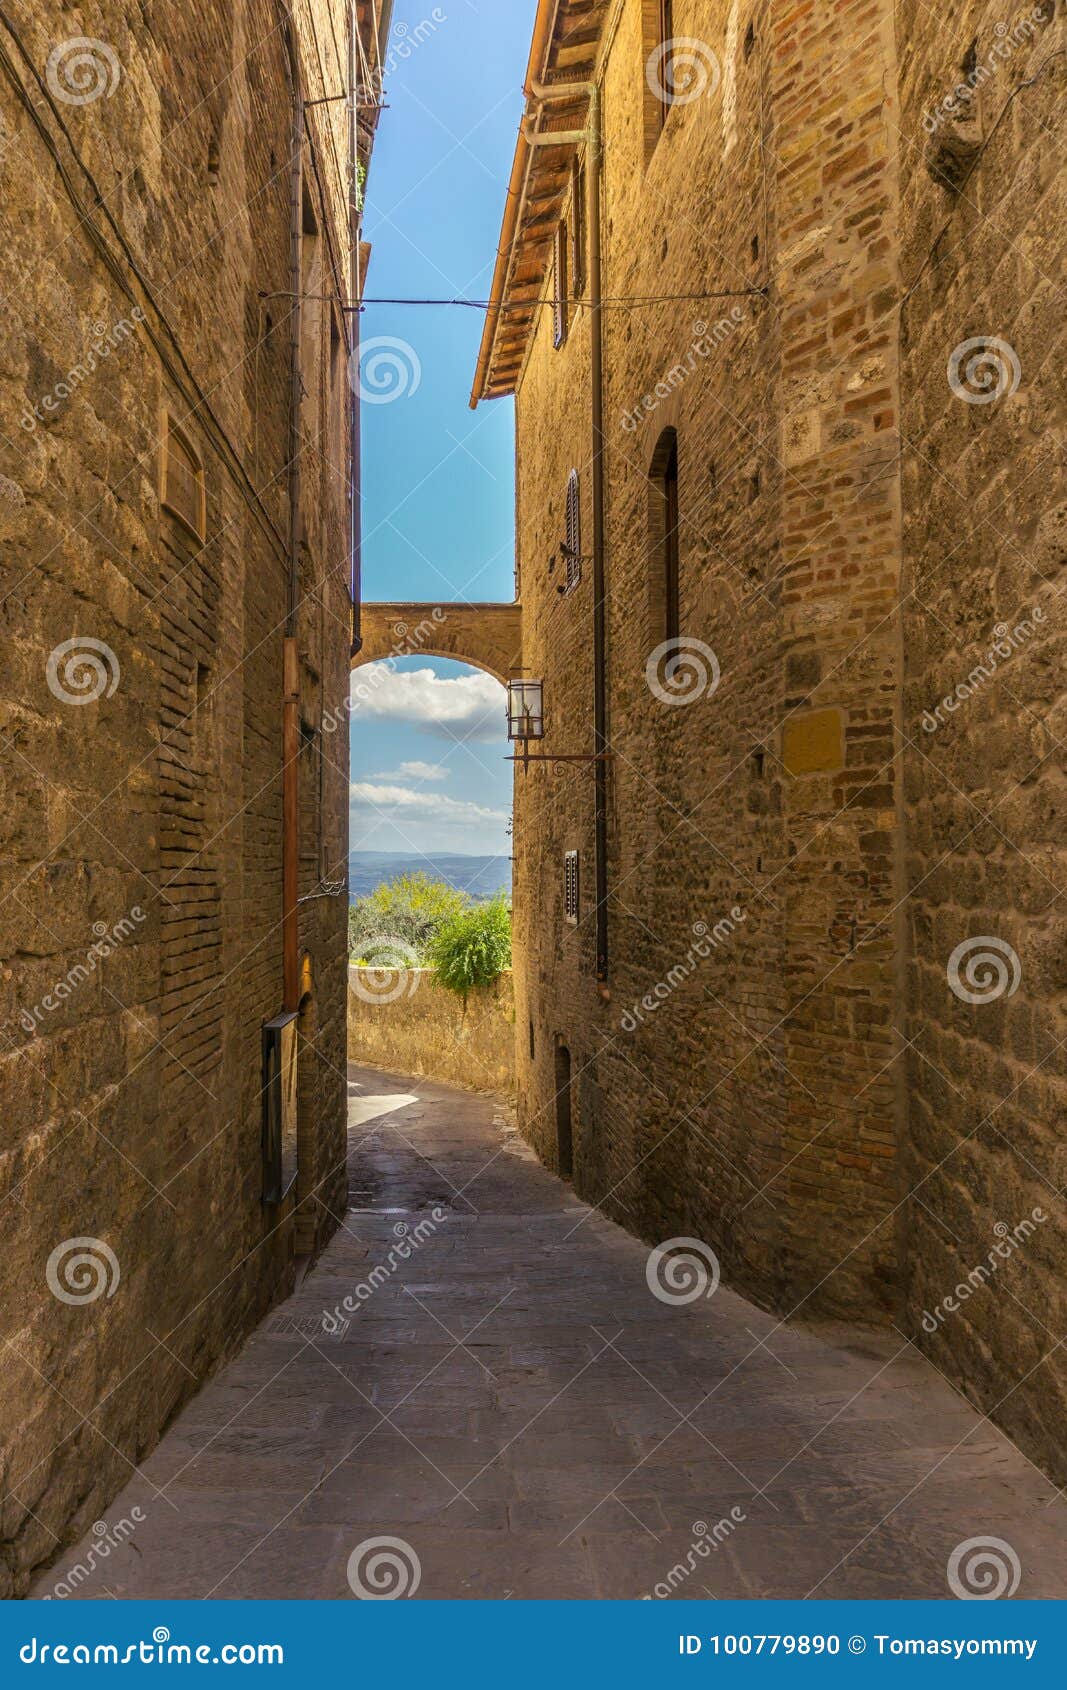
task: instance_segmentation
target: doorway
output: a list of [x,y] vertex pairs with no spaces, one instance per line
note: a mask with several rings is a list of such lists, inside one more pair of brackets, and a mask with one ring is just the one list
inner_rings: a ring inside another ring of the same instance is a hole
[[557,1167],[560,1178],[571,1181],[573,1173],[572,1094],[572,1066],[569,1048],[557,1041],[555,1056],[556,1125],[557,1137]]
[[302,984],[305,988],[300,1002],[297,1027],[297,1174],[295,1211],[294,1252],[297,1258],[309,1258],[315,1254],[320,1208],[314,1197],[320,1185],[318,1122],[321,1116],[323,1100],[319,1092],[322,1078],[316,1043],[317,1023],[315,998],[311,989],[307,957]]

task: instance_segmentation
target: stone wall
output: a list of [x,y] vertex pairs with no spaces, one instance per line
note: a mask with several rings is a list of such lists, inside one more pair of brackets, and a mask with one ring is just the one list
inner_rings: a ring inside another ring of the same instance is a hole
[[[641,307],[605,306],[606,547],[610,772],[608,871],[611,968],[607,1002],[594,981],[593,775],[587,765],[536,769],[516,783],[516,1005],[520,1126],[549,1165],[560,1166],[561,1115],[570,1114],[576,1189],[649,1241],[699,1235],[719,1253],[725,1278],[776,1310],[892,1319],[1039,1460],[1058,1472],[1065,1373],[1052,1336],[1062,1330],[1064,1246],[1062,819],[1062,494],[1053,491],[1057,162],[1050,135],[1063,54],[1021,86],[1062,43],[1062,15],[1029,31],[989,5],[891,7],[887,0],[744,7],[735,0],[675,0],[675,32],[705,45],[703,93],[650,118],[646,64],[653,7],[626,0],[604,62],[604,298],[640,297]],[[558,591],[567,474],[580,472],[584,555],[591,525],[589,313],[579,304],[558,350],[549,307],[540,309],[517,387],[519,563],[526,673],[545,676],[546,752],[592,751],[592,608],[589,557],[577,586]],[[677,431],[681,681],[647,662],[664,637],[661,476],[669,430]],[[1021,985],[991,1004],[963,1002],[946,978],[954,947],[978,934],[1009,942],[1021,960]],[[955,347],[981,335],[1003,337],[1019,355],[1019,389],[983,405],[961,402],[947,371]],[[1051,1220],[1006,1254],[1000,1282],[932,1336],[923,1317],[1009,1231],[1041,1204]],[[921,717],[1009,629],[1043,605],[1045,618],[1013,635],[1005,673],[931,735]],[[928,112],[1010,35],[1013,53],[981,89],[981,112],[931,134]],[[580,852],[580,919],[563,916],[564,853]]]
[[350,1060],[396,1073],[425,1076],[501,1097],[511,1097],[515,1090],[515,1012],[511,971],[504,973],[492,987],[474,989],[466,998],[434,986],[430,970],[412,969],[386,974],[353,966],[349,967],[348,1030]]
[[[4,253],[0,347],[0,596],[4,658],[0,698],[4,819],[0,864],[0,1183],[5,1245],[0,1269],[5,1388],[0,1426],[0,1593],[24,1591],[30,1571],[95,1520],[184,1400],[291,1283],[294,1252],[320,1246],[344,1204],[346,906],[340,895],[302,903],[301,1210],[262,1207],[260,1024],[281,1010],[281,700],[287,561],[290,75],[283,8],[268,0],[201,0],[149,9],[93,4],[71,11],[16,5],[0,29],[0,244]],[[302,719],[300,893],[345,878],[347,745],[316,730],[346,697],[350,616],[346,577],[346,374],[342,320],[321,304],[307,313],[302,416],[306,522],[298,611]],[[347,289],[343,106],[311,110],[305,161],[305,279]],[[347,6],[339,0],[298,0],[299,45],[310,99],[344,85]],[[203,470],[203,538],[193,468],[169,490],[188,523],[161,500],[161,452],[168,414]],[[79,64],[68,43],[73,35],[92,38]]]
[[[1067,1182],[1067,933],[1062,891],[1067,885],[1063,744],[1067,713],[1064,605],[1067,520],[1063,474],[1063,169],[1053,139],[1065,89],[1063,6],[958,5],[933,20],[923,5],[904,4],[897,27],[910,44],[900,87],[903,306],[901,315],[904,547],[904,770],[906,1005],[908,1051],[905,1247],[902,1253],[905,1324],[941,1368],[1063,1482],[1067,1365],[1057,1343],[1067,1324],[1067,1227],[1062,1193]],[[997,1249],[995,1282],[954,1288]],[[1037,1210],[1047,1217],[1019,1249],[1009,1236]]]

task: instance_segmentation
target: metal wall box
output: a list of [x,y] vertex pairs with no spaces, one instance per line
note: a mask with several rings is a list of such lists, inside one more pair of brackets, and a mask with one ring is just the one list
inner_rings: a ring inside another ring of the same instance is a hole
[[289,1011],[262,1026],[262,1112],[263,1203],[279,1204],[296,1182],[297,1168],[297,1011]]

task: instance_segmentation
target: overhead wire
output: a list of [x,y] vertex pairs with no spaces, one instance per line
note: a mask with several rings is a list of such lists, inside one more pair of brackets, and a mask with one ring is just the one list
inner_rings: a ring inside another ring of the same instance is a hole
[[[368,296],[357,302],[336,301],[344,311],[359,311],[370,305],[445,307],[459,307],[485,311],[512,312],[535,311],[546,302],[539,300],[497,305],[488,300],[463,297],[435,298]],[[766,297],[769,290],[764,286],[738,289],[687,293],[626,296],[606,296],[599,302],[603,305],[634,306],[675,302],[697,303],[722,298]],[[561,303],[577,306],[589,303],[582,295],[565,299]],[[260,294],[264,298],[293,297],[282,289]],[[328,298],[335,299],[334,295],[307,294],[301,297],[316,299]]]

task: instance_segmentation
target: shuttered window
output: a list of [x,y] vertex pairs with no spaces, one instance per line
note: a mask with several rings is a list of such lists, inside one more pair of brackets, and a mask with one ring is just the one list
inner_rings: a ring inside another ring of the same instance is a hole
[[643,118],[645,164],[650,161],[673,105],[686,87],[686,71],[691,68],[687,49],[702,53],[707,51],[700,42],[687,37],[675,38],[672,0],[642,0],[641,11],[642,24]]
[[659,0],[659,43],[664,52],[660,72],[665,96],[662,101],[661,114],[661,125],[665,122],[674,93],[673,76],[673,55],[668,46],[674,39],[673,16],[673,0]]
[[555,348],[560,348],[566,340],[568,323],[567,300],[568,276],[567,252],[568,240],[566,223],[561,221],[557,226],[554,242],[552,287],[553,305],[553,343]]
[[566,496],[566,530],[564,551],[566,568],[566,591],[570,590],[577,585],[581,577],[581,509],[579,476],[576,469],[572,469],[568,477]]
[[579,919],[579,852],[575,850],[565,853],[564,862],[564,916],[566,921],[576,925]]
[[206,539],[206,505],[204,471],[200,457],[188,436],[176,425],[168,412],[164,412],[162,421],[161,502],[165,509],[180,520],[200,540]]
[[572,176],[571,232],[571,284],[574,297],[579,298],[585,290],[585,174],[581,163],[575,162]]

